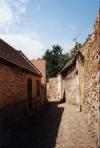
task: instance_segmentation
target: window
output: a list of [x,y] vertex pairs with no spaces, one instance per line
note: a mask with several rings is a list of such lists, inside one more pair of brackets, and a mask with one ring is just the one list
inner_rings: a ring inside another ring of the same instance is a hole
[[36,80],[36,95],[39,96],[40,96],[40,81],[38,80]]

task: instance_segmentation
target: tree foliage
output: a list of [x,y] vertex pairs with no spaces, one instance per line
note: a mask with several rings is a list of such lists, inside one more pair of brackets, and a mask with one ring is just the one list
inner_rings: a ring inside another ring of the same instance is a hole
[[45,59],[47,63],[46,66],[47,64],[47,79],[52,78],[50,77],[55,77],[57,74],[69,60],[74,56],[76,52],[76,48],[74,47],[71,51],[64,54],[63,52],[63,48],[62,50],[61,46],[57,45],[53,45],[51,50],[49,49],[47,49],[43,57],[43,59]]

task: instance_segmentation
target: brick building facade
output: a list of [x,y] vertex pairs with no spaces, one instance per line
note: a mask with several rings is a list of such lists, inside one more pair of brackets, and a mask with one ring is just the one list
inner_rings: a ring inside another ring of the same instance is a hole
[[39,59],[37,60],[31,60],[31,62],[38,70],[39,68],[39,72],[40,71],[42,75],[41,80],[41,87],[42,95],[41,93],[42,97],[42,99],[43,97],[46,103],[46,61],[44,60]]
[[11,116],[16,114],[20,115],[24,113],[31,114],[33,114],[37,112],[43,108],[44,104],[44,98],[42,98],[41,80],[41,76],[42,76],[39,70],[26,58],[24,54],[20,51],[15,50],[15,49],[2,40],[0,38],[0,115]]
[[43,85],[46,85],[46,61],[44,60],[39,59],[37,60],[31,60],[32,64],[37,68],[38,68],[42,75],[41,82]]

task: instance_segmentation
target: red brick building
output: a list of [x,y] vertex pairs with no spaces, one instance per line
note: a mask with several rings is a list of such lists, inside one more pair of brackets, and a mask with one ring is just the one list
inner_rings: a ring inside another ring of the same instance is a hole
[[45,102],[46,100],[46,61],[44,60],[39,59],[37,60],[33,60],[31,61],[34,66],[38,69],[40,70],[38,71],[40,71],[42,75],[41,79],[42,89],[42,97],[45,98]]
[[27,58],[24,54],[20,51],[15,50],[15,49],[2,40],[0,38],[0,113],[4,115],[4,114],[7,115],[29,113],[29,114],[39,112],[44,105],[44,98],[42,98],[41,79],[42,74],[41,73]]
[[44,60],[37,59],[39,60],[33,60],[31,61],[34,66],[38,68],[42,75],[41,82],[44,86],[46,83],[46,61]]

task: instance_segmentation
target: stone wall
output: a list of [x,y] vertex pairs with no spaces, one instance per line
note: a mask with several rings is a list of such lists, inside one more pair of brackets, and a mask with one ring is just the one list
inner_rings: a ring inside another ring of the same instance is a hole
[[61,88],[62,78],[61,74],[58,74],[57,78],[58,84],[57,82],[58,88],[58,99],[59,101],[62,97],[62,93]]
[[82,112],[84,109],[83,100],[85,99],[84,96],[85,95],[84,92],[85,94],[84,89],[84,66],[81,62],[78,56],[77,65],[78,72],[79,82],[79,97],[81,109]]
[[89,127],[89,131],[91,132],[92,136],[97,138],[97,142],[99,146],[100,144],[100,126],[99,128],[100,124],[100,89],[100,33],[96,30],[87,40],[81,48],[80,51],[84,57],[84,64],[83,66],[80,62],[80,67],[79,72],[81,73],[80,82],[80,89],[82,101],[82,107],[84,112],[87,113],[87,119]]
[[[37,87],[36,85],[36,81],[39,80],[41,86],[41,77],[28,73],[17,67],[13,66],[8,66],[1,63],[0,66],[0,106],[1,112],[5,110],[6,112],[5,116],[6,114],[7,116],[8,112],[11,114],[15,112],[19,109],[19,110],[23,108],[27,113],[28,111],[28,106],[27,89],[27,83],[28,79],[31,79],[32,81],[32,96],[33,112],[35,111],[35,107],[37,104],[37,108],[41,108],[43,104],[43,99],[41,99],[41,96],[43,95],[37,96],[36,91]],[[20,113],[21,115],[21,110]],[[41,93],[42,95],[42,92]]]
[[62,97],[63,99],[64,92],[65,90],[65,97],[67,102],[71,104],[76,105],[77,103],[78,90],[77,79],[76,67],[72,67],[68,72],[67,75],[62,77]]
[[52,101],[56,100],[54,101],[58,100],[58,79],[56,78],[50,78],[48,83],[47,86],[47,96],[48,100]]

